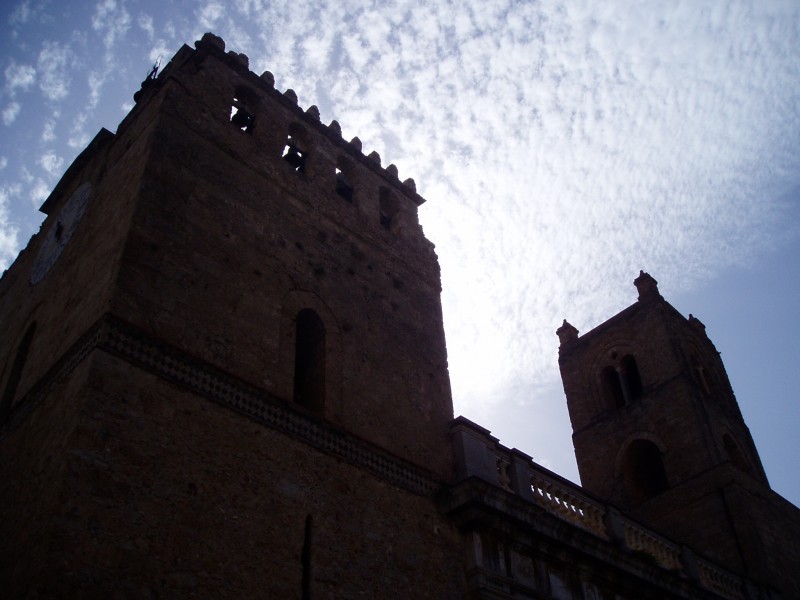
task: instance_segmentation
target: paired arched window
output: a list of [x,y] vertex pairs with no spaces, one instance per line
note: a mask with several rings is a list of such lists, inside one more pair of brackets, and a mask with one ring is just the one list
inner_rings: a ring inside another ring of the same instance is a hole
[[[601,370],[601,385],[607,409],[617,409],[629,404],[641,398],[643,389],[640,373],[635,358],[630,354],[617,361],[615,365],[610,365]],[[612,358],[616,359],[616,353],[612,353]]]
[[297,314],[295,328],[295,358],[293,399],[297,403],[307,409],[322,414],[324,409],[325,393],[326,336],[324,324],[315,311],[311,309],[303,309]]
[[623,469],[623,475],[627,494],[634,501],[642,501],[654,496],[668,488],[668,483],[661,451],[657,445],[651,441],[643,439],[635,439],[628,447],[624,456]]
[[38,324],[34,321],[27,329],[19,345],[11,367],[2,398],[0,398],[0,425],[6,422],[12,411],[16,393],[34,336]]

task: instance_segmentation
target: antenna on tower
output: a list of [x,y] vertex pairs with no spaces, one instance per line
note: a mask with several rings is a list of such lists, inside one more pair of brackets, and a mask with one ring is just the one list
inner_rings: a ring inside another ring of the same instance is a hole
[[162,61],[162,57],[159,55],[146,77],[142,83],[139,91],[134,94],[134,101],[137,102],[141,99],[143,92],[156,81],[157,77]]
[[159,55],[154,64],[152,68],[146,78],[146,80],[153,80],[156,78],[162,62],[162,57]]

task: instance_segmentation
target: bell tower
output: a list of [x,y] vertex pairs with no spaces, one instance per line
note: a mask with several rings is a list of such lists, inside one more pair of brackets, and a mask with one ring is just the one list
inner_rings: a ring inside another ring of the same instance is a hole
[[[424,237],[417,210],[424,201],[411,178],[400,181],[395,165],[382,165],[378,152],[364,153],[359,138],[344,139],[338,122],[322,123],[317,107],[300,108],[294,90],[277,91],[271,72],[251,73],[247,56],[226,50],[223,39],[208,33],[192,47],[183,46],[160,73],[151,72],[134,98],[136,104],[114,133],[103,130],[70,167],[41,209],[47,216],[41,229],[0,280],[0,479],[13,484],[0,487],[0,587],[11,597],[97,596],[187,597],[187,585],[209,596],[263,597],[267,580],[272,598],[387,596],[407,587],[385,540],[402,556],[416,556],[419,547],[436,548],[420,559],[414,577],[433,582],[445,564],[456,562],[457,531],[438,518],[432,495],[454,472],[448,425],[453,418],[440,297],[440,271],[433,244]],[[455,597],[456,575],[429,592],[435,597]]]
[[581,336],[566,320],[557,332],[560,339],[559,363],[573,429],[573,440],[582,486],[636,518],[732,566],[745,567],[752,551],[746,548],[751,534],[731,521],[739,495],[754,493],[772,494],[760,458],[740,411],[720,356],[699,320],[691,315],[686,319],[661,296],[655,279],[642,271],[634,282],[638,292],[638,302]]

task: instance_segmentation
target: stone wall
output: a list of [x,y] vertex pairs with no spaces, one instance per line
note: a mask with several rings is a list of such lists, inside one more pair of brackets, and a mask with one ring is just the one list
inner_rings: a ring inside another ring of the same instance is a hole
[[13,524],[4,518],[3,586],[14,597],[232,597],[301,597],[306,584],[315,597],[393,597],[398,590],[406,590],[408,597],[430,598],[457,597],[463,589],[460,542],[455,527],[440,516],[429,496],[411,492],[349,462],[328,454],[97,348],[73,375],[37,405],[26,428],[3,440],[4,458],[2,480],[28,483],[3,492],[3,505],[13,507]]

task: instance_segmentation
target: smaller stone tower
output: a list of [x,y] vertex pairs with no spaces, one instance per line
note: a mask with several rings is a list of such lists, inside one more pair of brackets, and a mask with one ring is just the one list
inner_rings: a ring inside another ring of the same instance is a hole
[[557,330],[560,340],[559,363],[573,429],[573,440],[582,485],[644,523],[737,570],[770,578],[765,555],[776,543],[766,531],[776,527],[769,514],[779,514],[784,508],[792,527],[797,527],[797,510],[770,489],[759,455],[740,411],[719,353],[706,335],[704,324],[691,315],[686,319],[660,295],[655,278],[642,271],[635,281],[639,301],[582,336],[567,321]]

